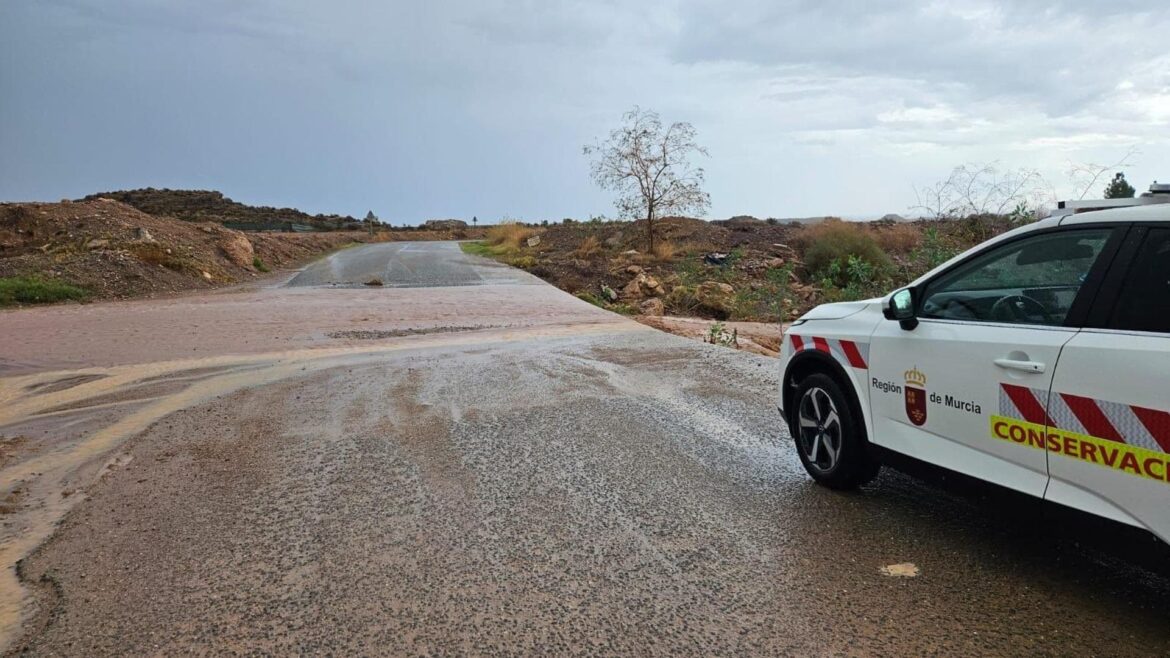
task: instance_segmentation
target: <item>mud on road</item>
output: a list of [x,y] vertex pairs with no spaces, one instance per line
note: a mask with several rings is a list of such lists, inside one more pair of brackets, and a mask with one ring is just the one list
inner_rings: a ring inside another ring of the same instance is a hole
[[[861,494],[838,494],[813,485],[802,471],[774,410],[774,360],[669,336],[598,310],[545,285],[506,284],[375,290],[315,288],[246,293],[253,323],[209,321],[234,295],[201,298],[163,313],[148,304],[137,311],[144,357],[116,348],[116,334],[94,338],[109,349],[74,352],[56,333],[64,359],[93,359],[79,368],[51,367],[25,354],[26,369],[0,380],[0,435],[26,437],[0,473],[25,491],[0,534],[5,561],[26,555],[20,570],[31,597],[15,608],[26,622],[9,651],[77,655],[257,652],[714,655],[727,654],[1167,654],[1170,579],[1080,542],[1078,530],[887,472]],[[202,328],[178,347],[153,338],[149,322],[174,322],[173,312]],[[256,342],[231,353],[226,339],[246,325]],[[881,568],[906,562],[918,567],[917,577],[884,576]],[[370,338],[329,338],[330,331],[385,331]],[[477,327],[496,328],[402,334],[402,328]],[[32,316],[0,314],[0,322],[35,324]],[[50,313],[53,327],[73,326]]]

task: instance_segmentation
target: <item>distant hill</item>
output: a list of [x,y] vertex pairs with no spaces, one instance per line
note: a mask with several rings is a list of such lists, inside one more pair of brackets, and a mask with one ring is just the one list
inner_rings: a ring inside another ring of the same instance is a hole
[[147,188],[143,189],[97,193],[85,197],[82,201],[106,198],[122,202],[148,214],[159,216],[168,216],[187,221],[208,222],[218,222],[232,228],[247,230],[308,230],[323,231],[359,229],[363,226],[362,222],[350,216],[332,215],[310,215],[294,208],[277,208],[266,206],[251,206],[234,201],[217,191],[195,190],[178,190]]

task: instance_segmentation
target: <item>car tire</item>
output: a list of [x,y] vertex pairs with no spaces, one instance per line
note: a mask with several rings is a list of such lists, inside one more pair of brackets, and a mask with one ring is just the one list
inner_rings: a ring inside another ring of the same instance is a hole
[[817,372],[799,381],[793,400],[790,428],[801,462],[808,473],[819,483],[832,489],[847,490],[854,489],[871,481],[880,472],[881,464],[870,452],[860,415],[854,412],[855,406],[837,381],[829,375]]

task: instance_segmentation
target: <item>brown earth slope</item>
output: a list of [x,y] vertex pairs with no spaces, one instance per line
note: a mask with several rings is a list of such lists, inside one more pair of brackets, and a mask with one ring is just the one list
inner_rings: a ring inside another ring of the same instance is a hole
[[353,230],[362,228],[362,223],[353,217],[333,214],[329,215],[311,215],[294,208],[278,208],[267,206],[254,206],[237,202],[217,191],[203,190],[179,190],[145,188],[141,189],[106,192],[89,195],[80,201],[89,201],[104,198],[120,201],[152,215],[173,217],[187,221],[204,222],[235,222],[249,225],[248,229],[271,228],[281,228],[294,224],[313,227],[318,230]]
[[102,199],[81,202],[0,204],[0,277],[33,277],[70,283],[87,289],[95,300],[159,295],[193,289],[206,289],[247,280],[270,268],[291,266],[368,236],[359,232],[341,232],[298,234],[247,234],[212,223],[194,223],[150,215],[116,201]]
[[493,240],[493,229],[488,230],[488,245],[474,250],[523,268],[573,294],[617,312],[640,315],[697,317],[724,321],[775,322],[790,319],[820,303],[878,296],[911,280],[955,254],[1013,226],[1007,218],[987,216],[960,220],[862,223],[828,219],[817,224],[785,223],[743,218],[714,222],[685,218],[666,218],[656,221],[655,248],[649,249],[645,222],[571,222],[545,227],[529,226],[523,240]]

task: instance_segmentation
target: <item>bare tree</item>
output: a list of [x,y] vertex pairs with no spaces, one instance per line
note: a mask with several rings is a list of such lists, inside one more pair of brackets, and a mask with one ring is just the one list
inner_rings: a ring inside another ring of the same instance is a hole
[[1109,165],[1101,165],[1094,163],[1077,163],[1069,162],[1069,168],[1066,175],[1079,192],[1078,199],[1083,199],[1096,185],[1099,179],[1106,174],[1132,165],[1131,161],[1139,152],[1136,145],[1128,149],[1124,156],[1114,163]]
[[606,141],[583,147],[584,154],[592,158],[591,176],[600,187],[618,193],[615,205],[623,217],[646,218],[649,249],[654,250],[655,222],[660,217],[675,214],[704,215],[710,205],[710,196],[702,190],[705,170],[691,165],[693,155],[708,155],[706,149],[695,143],[696,131],[690,123],[674,122],[664,129],[658,113],[636,107],[623,115],[623,126],[612,131]]
[[1002,170],[997,162],[987,163],[970,163],[954,167],[947,178],[930,186],[916,187],[917,204],[911,208],[928,214],[935,219],[954,218],[986,214],[1003,215],[1024,208],[1034,208],[1040,205],[1049,195],[1047,186],[1039,172],[1033,169],[1021,168],[1014,170]]

